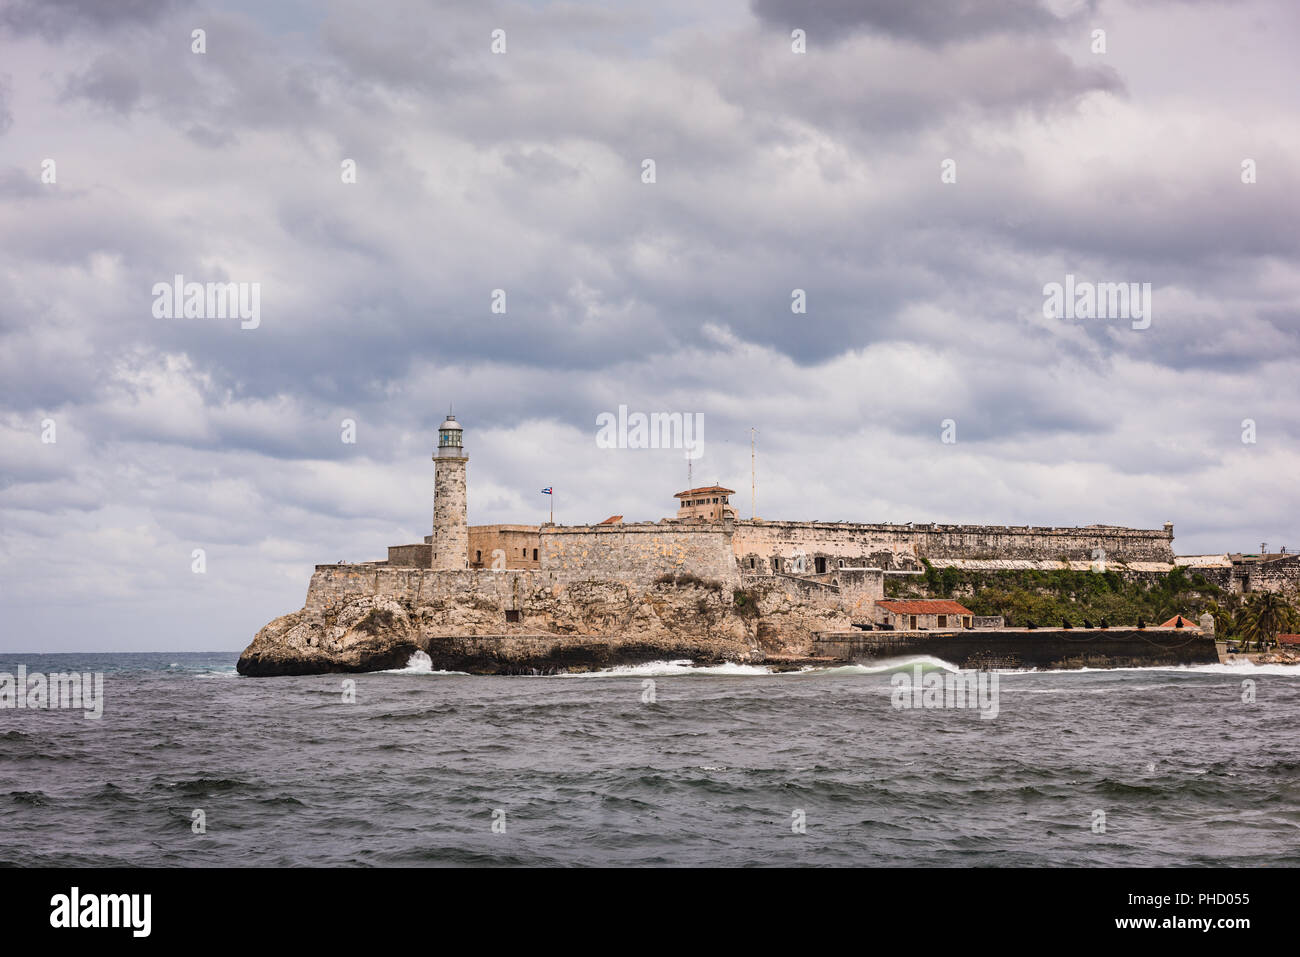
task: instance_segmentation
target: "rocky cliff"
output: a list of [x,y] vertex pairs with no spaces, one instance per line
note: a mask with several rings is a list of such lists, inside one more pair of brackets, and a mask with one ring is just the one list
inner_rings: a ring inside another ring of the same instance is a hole
[[777,582],[742,589],[685,575],[640,585],[600,580],[562,582],[538,573],[395,571],[374,566],[319,566],[303,609],[266,624],[238,660],[239,673],[254,676],[370,671],[404,667],[417,649],[429,655],[435,669],[490,674],[544,673],[593,669],[665,659],[692,659],[697,662],[758,661],[770,654],[806,654],[814,631],[848,627],[848,618],[840,609],[810,605]]

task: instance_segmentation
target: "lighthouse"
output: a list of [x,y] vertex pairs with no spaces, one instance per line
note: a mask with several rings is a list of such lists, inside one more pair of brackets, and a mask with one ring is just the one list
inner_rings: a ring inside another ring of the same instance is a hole
[[459,570],[468,568],[467,484],[466,479],[468,457],[464,451],[462,439],[463,430],[453,414],[449,414],[439,428],[437,448],[432,456],[435,466],[435,479],[431,567],[435,570]]

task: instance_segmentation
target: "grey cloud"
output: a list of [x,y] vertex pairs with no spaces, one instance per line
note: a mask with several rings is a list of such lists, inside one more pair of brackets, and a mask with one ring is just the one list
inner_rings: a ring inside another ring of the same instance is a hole
[[222,149],[238,143],[238,136],[230,130],[214,130],[208,127],[196,124],[185,131],[185,135],[200,146],[209,149]]
[[[1003,31],[1021,32],[1040,31],[1053,27],[1067,18],[1054,14],[1041,0],[930,0],[926,2],[911,0],[752,0],[752,10],[765,23],[786,29],[801,28],[807,30],[814,44],[824,36],[832,43],[852,32],[867,30],[922,43],[937,44]],[[1087,9],[1094,7],[1096,3],[1088,2]]]
[[91,32],[152,23],[173,10],[188,5],[189,0],[84,0],[9,0],[0,10],[0,24],[20,35],[37,34],[51,40],[59,40],[74,32]]
[[9,107],[9,101],[11,94],[7,78],[0,74],[0,136],[4,135],[13,124],[13,115]]
[[99,57],[82,73],[70,76],[64,90],[64,99],[81,99],[124,115],[129,114],[136,106],[142,96],[142,82],[131,63],[122,57],[114,54],[107,54]]

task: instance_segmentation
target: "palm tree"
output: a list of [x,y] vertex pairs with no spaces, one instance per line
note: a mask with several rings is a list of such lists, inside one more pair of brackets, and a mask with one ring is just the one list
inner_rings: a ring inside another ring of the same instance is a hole
[[1241,603],[1232,611],[1231,630],[1234,636],[1241,640],[1243,647],[1248,648],[1251,637],[1250,628],[1250,615],[1246,603]]
[[1292,618],[1292,610],[1279,594],[1272,592],[1263,592],[1254,597],[1248,605],[1248,614],[1247,635],[1256,642],[1257,650],[1261,651],[1276,641],[1276,636]]

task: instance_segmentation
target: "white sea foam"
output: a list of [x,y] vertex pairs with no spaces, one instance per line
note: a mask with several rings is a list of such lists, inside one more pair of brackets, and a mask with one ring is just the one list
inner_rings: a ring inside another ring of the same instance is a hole
[[648,662],[636,665],[620,666],[593,672],[567,673],[556,676],[572,678],[613,677],[665,677],[689,675],[736,676],[769,675],[773,673],[770,667],[735,663],[724,663],[719,665],[695,666],[691,659],[675,659],[677,660]]
[[417,649],[408,660],[407,664],[404,668],[384,670],[376,673],[385,674],[426,675],[459,675],[468,676],[467,672],[434,670],[430,656],[426,653]]
[[[919,664],[924,671],[936,670],[955,673],[966,669],[936,657],[923,655],[831,666],[808,665],[794,670],[781,670],[770,666],[735,663],[696,666],[691,659],[664,660],[616,667],[588,672],[562,673],[540,677],[584,678],[706,676],[740,677],[747,676],[797,675],[824,676],[885,675],[903,671],[909,672]],[[1090,674],[1132,672],[1159,672],[1245,676],[1276,675],[1286,677],[1300,677],[1300,665],[1257,665],[1250,662],[1238,662],[1231,664],[1208,664],[1173,666],[1147,666],[1112,668],[1035,669],[989,669],[996,674],[1012,676]],[[427,654],[418,650],[413,653],[405,668],[388,670],[380,673],[400,674],[466,675],[457,671],[435,671]]]
[[919,664],[925,670],[938,670],[953,672],[960,670],[953,664],[931,656],[914,656],[861,664],[849,664],[832,666],[808,665],[792,670],[777,668],[772,666],[735,663],[696,666],[690,658],[615,667],[592,672],[561,674],[557,677],[668,677],[688,675],[711,676],[725,676],[864,675],[883,674],[910,669]]
[[416,650],[411,656],[404,670],[409,672],[424,673],[433,673],[432,660],[428,654],[420,650]]
[[935,670],[955,673],[961,670],[954,664],[932,656],[915,656],[881,660],[868,663],[860,663],[811,669],[819,674],[834,675],[870,675],[900,672],[910,672],[919,664],[924,672]]
[[1125,672],[1157,672],[1192,673],[1245,676],[1274,675],[1288,677],[1300,677],[1300,665],[1268,664],[1256,664],[1247,660],[1231,663],[1209,663],[1188,665],[1142,666],[1115,668],[1093,668],[1065,669],[1050,672],[1054,674],[1067,674],[1071,672],[1086,673]]

